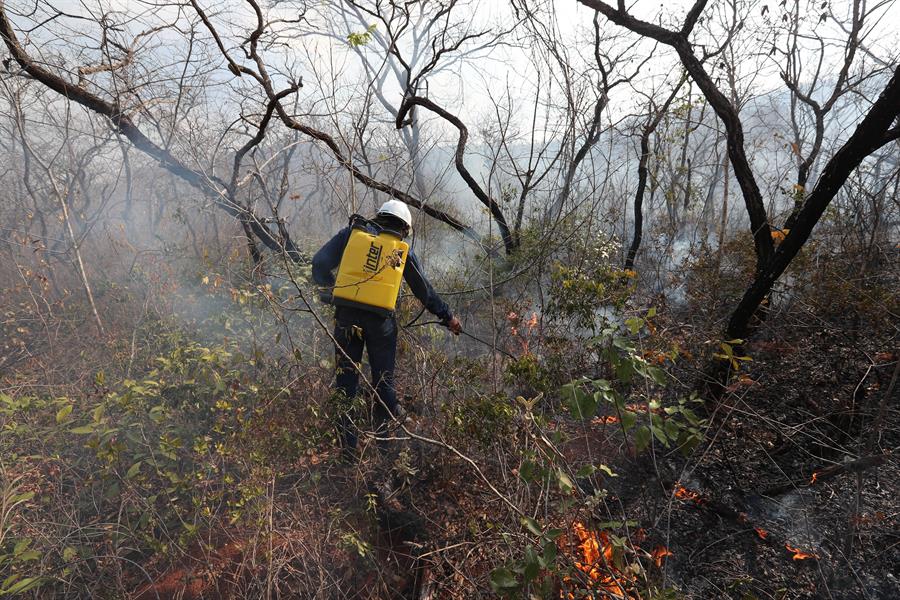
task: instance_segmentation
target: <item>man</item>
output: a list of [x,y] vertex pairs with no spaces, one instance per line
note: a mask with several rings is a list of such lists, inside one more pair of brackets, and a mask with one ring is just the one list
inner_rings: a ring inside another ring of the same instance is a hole
[[[394,387],[394,374],[398,328],[393,311],[399,289],[399,273],[396,273],[396,290],[381,281],[390,278],[390,270],[402,271],[402,276],[416,297],[457,336],[461,331],[461,324],[428,281],[415,254],[408,250],[407,243],[399,241],[409,237],[412,220],[408,205],[396,199],[384,203],[373,220],[358,222],[341,230],[318,251],[313,258],[312,275],[315,283],[323,288],[325,301],[336,304],[334,337],[336,342],[336,371],[334,389],[346,399],[354,399],[358,389],[358,373],[356,365],[360,363],[364,347],[368,349],[372,380],[377,394],[375,411],[379,427],[389,419],[385,407],[394,417],[401,413]],[[348,277],[340,273],[348,269],[343,262],[352,233],[364,239],[364,244],[372,243],[372,251],[364,257],[371,268],[369,276]],[[369,305],[364,302],[346,300],[340,296],[359,298],[367,295],[358,293],[364,286],[379,286],[381,292],[392,296],[384,306]],[[357,434],[347,414],[340,418],[339,429],[343,451],[352,453],[357,443]],[[340,267],[339,279],[350,284],[336,285],[334,271]],[[383,247],[393,248],[391,256],[383,256]],[[382,234],[394,237],[389,239],[381,238]],[[386,242],[376,247],[378,239]],[[353,297],[346,289],[354,289]]]

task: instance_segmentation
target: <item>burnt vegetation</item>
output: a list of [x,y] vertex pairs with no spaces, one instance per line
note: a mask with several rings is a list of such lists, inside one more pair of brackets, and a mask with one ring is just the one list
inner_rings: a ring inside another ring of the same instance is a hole
[[[900,597],[900,320],[900,74],[896,1],[698,1],[663,7],[585,0],[529,0],[136,2],[0,0],[0,442],[0,597],[60,598],[583,599],[888,599]],[[333,313],[311,279],[310,256],[356,212],[367,216],[390,197],[413,208],[412,246],[466,334],[456,339],[426,315],[407,289],[400,297],[397,389],[406,414],[390,423],[387,443],[374,443],[372,383],[363,364],[360,398],[334,399]],[[360,455],[348,461],[338,450],[335,422],[349,412],[360,429]]]

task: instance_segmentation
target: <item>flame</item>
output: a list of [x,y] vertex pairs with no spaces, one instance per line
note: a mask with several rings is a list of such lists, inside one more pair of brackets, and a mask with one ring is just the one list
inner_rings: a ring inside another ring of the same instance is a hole
[[642,357],[649,362],[655,362],[658,364],[663,364],[669,357],[668,353],[663,352],[659,352],[652,350],[647,350],[642,353]]
[[812,476],[810,480],[809,485],[812,485],[816,483],[819,473],[820,472],[813,472]]
[[765,539],[769,536],[769,532],[764,529],[759,527],[755,527],[755,530],[757,534],[761,539]]
[[666,547],[662,545],[657,545],[651,553],[651,557],[656,565],[657,567],[661,567],[663,559],[668,556],[673,556],[673,553],[666,548]]
[[619,422],[619,417],[615,415],[597,416],[591,421],[593,425],[614,424]]
[[690,500],[699,504],[703,502],[704,500],[703,496],[697,492],[686,488],[680,484],[676,484],[674,492],[675,497],[682,500]]
[[528,329],[532,329],[537,326],[538,321],[538,317],[536,313],[537,312],[533,312],[531,316],[527,322],[526,323],[526,327],[527,325]]
[[817,554],[805,552],[786,543],[785,546],[787,550],[793,554],[793,560],[803,560],[812,558],[817,559],[820,557]]
[[660,406],[652,409],[648,407],[649,402],[637,402],[633,403],[625,404],[624,408],[628,411],[636,413],[644,413],[648,411],[656,414],[660,414],[663,412],[663,408]]
[[[613,597],[625,599],[634,598],[625,588],[626,584],[633,580],[633,576],[627,575],[618,570],[614,564],[614,549],[605,531],[598,532],[588,529],[583,523],[576,521],[573,525],[575,534],[578,539],[577,549],[580,553],[580,560],[575,561],[575,567],[587,575],[595,586]],[[562,596],[571,600],[575,600],[575,595],[571,592]],[[565,577],[564,582],[571,583],[570,579]],[[591,595],[586,597],[595,597]]]

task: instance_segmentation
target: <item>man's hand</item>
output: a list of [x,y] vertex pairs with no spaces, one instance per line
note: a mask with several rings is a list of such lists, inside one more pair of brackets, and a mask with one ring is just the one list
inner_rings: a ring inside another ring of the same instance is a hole
[[455,335],[459,335],[462,331],[462,326],[458,318],[454,316],[450,320],[446,322],[446,327]]

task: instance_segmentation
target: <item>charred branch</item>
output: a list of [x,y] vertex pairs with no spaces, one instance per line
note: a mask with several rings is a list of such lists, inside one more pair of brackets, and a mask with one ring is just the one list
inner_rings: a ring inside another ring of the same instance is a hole
[[583,4],[601,13],[610,21],[635,33],[656,40],[673,48],[690,76],[696,83],[726,128],[728,153],[734,170],[734,174],[741,188],[747,213],[749,217],[757,258],[757,273],[768,262],[774,250],[766,211],[761,192],[752,171],[745,151],[743,127],[737,109],[718,88],[693,50],[687,35],[693,28],[706,4],[705,0],[698,0],[690,10],[681,30],[677,32],[636,18],[626,11],[623,1],[615,8],[599,0],[578,0]]
[[732,339],[744,339],[748,333],[748,327],[752,317],[777,280],[810,237],[813,229],[831,202],[852,172],[867,157],[893,139],[890,128],[900,113],[900,66],[898,66],[884,90],[848,140],[827,163],[818,182],[795,219],[794,226],[776,250],[772,259],[764,265],[732,314],[725,334]]
[[638,182],[633,205],[634,225],[633,236],[624,265],[625,270],[633,269],[636,257],[642,241],[643,225],[643,200],[646,188],[648,176],[648,165],[650,157],[650,139],[664,117],[669,107],[686,80],[684,76],[673,89],[662,105],[655,113],[651,112],[648,116],[648,121],[642,129],[639,143],[640,153],[638,167]]
[[303,259],[291,239],[279,240],[253,212],[237,204],[228,192],[228,186],[219,180],[187,166],[166,149],[155,143],[142,132],[129,115],[114,102],[108,101],[78,85],[69,82],[36,63],[21,46],[7,16],[3,2],[0,2],[0,34],[13,58],[27,74],[56,93],[77,103],[94,112],[107,118],[117,132],[127,138],[135,147],[156,160],[165,169],[211,198],[216,205],[243,224],[247,224],[264,245],[276,251],[285,249],[292,260],[299,262]]
[[807,487],[829,480],[846,473],[861,473],[865,470],[879,466],[885,463],[890,456],[885,454],[867,456],[846,462],[832,465],[812,472],[810,476],[799,482],[793,482],[771,487],[763,491],[760,495],[771,497],[780,495],[800,488]]
[[401,129],[407,114],[415,106],[421,106],[435,113],[453,125],[458,130],[459,135],[454,158],[456,168],[470,189],[484,206],[488,208],[494,220],[497,224],[507,253],[514,251],[518,245],[512,234],[505,217],[499,205],[484,191],[465,166],[464,159],[467,142],[469,135],[468,129],[461,119],[427,98],[413,95],[406,97],[397,113],[395,122],[397,129]]

